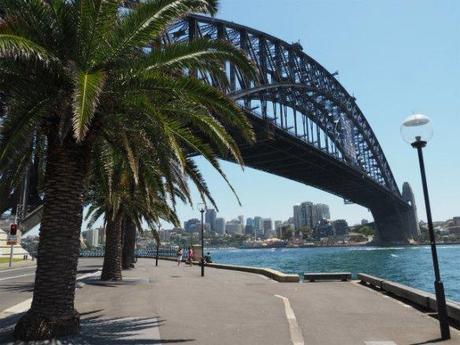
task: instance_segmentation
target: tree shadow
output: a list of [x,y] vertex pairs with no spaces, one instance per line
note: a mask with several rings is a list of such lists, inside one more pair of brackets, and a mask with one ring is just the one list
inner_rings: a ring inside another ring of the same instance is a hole
[[109,318],[99,314],[102,310],[97,310],[81,314],[81,334],[77,336],[71,336],[45,341],[24,342],[15,340],[12,336],[15,324],[21,315],[17,314],[0,320],[0,344],[11,345],[96,345],[102,344],[112,345],[129,345],[175,344],[195,341],[195,339],[160,339],[158,329],[165,321],[158,316],[150,317],[123,317]]

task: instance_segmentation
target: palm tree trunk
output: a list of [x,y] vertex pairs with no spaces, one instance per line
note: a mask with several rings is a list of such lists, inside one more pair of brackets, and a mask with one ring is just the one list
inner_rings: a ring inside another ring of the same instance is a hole
[[48,138],[48,155],[45,179],[45,187],[44,210],[40,230],[34,291],[31,308],[16,324],[14,335],[21,340],[28,340],[49,339],[54,337],[79,333],[80,325],[80,317],[74,306],[75,287],[78,261],[80,248],[80,233],[82,220],[83,198],[86,177],[88,169],[89,153],[88,146],[77,145],[72,137],[66,139],[60,143],[54,132]]
[[122,264],[122,268],[125,269],[133,268],[134,264],[135,252],[136,230],[136,226],[134,222],[129,218],[125,218],[123,222],[123,249]]
[[106,242],[104,258],[103,267],[101,275],[101,280],[106,281],[110,280],[115,281],[122,280],[121,264],[122,258],[122,227],[121,216],[119,213],[114,220],[110,213],[107,215],[106,236]]

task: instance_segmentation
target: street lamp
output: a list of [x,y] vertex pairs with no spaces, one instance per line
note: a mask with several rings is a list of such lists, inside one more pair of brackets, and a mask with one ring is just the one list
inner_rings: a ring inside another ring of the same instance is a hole
[[201,267],[201,276],[204,277],[204,233],[203,235],[204,229],[204,220],[203,218],[206,207],[207,206],[203,203],[199,203],[198,206],[199,210],[201,214],[201,246],[202,254],[200,259]]
[[436,296],[438,316],[440,324],[441,335],[442,339],[450,339],[450,332],[446,304],[444,289],[440,274],[435,237],[433,227],[430,203],[427,185],[424,161],[422,150],[433,135],[433,131],[429,117],[422,114],[415,114],[408,117],[401,125],[401,135],[403,139],[410,144],[413,148],[417,149],[421,174],[425,203],[430,241],[435,278],[434,284]]

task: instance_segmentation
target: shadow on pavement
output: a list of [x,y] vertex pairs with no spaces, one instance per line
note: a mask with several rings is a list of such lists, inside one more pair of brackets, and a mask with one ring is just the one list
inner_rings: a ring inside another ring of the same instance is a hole
[[16,292],[32,292],[34,288],[34,283],[18,283],[14,284],[10,284],[2,285],[0,286],[0,290],[4,290]]
[[194,341],[194,339],[159,339],[158,327],[162,325],[165,321],[156,316],[149,318],[127,317],[107,318],[103,315],[96,315],[102,310],[97,310],[90,312],[81,314],[81,334],[77,336],[67,337],[63,337],[59,339],[44,341],[29,342],[15,341],[11,334],[12,334],[15,324],[21,315],[17,314],[0,320],[0,344],[11,345],[18,345],[22,344],[35,345],[49,344],[58,345],[96,345],[103,344],[128,345],[133,344],[140,345],[185,343]]
[[433,344],[442,342],[442,339],[441,338],[437,338],[435,339],[430,340],[422,342],[421,342],[410,344],[411,345],[416,345]]

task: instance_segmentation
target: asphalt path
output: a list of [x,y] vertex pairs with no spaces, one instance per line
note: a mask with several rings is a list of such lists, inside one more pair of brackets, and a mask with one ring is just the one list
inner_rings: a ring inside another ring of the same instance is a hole
[[[175,262],[161,261],[156,268],[154,260],[140,259],[135,269],[123,272],[124,282],[102,282],[95,276],[81,280],[82,286],[76,292],[76,306],[81,315],[82,335],[62,339],[55,344],[114,344],[118,345],[184,343],[207,345],[232,345],[236,344],[263,345],[381,345],[460,344],[460,332],[452,328],[452,340],[444,342],[439,342],[439,327],[437,321],[428,315],[383,294],[362,286],[354,282],[294,283],[279,283],[257,274],[207,268],[205,278],[201,277],[199,267],[182,265],[178,267]],[[1,321],[5,325],[0,330],[0,344],[22,344],[13,340],[10,335],[19,314]],[[80,274],[86,274],[100,267],[102,259],[81,259],[79,267]],[[13,283],[21,286],[27,283],[19,279],[32,280],[33,276],[0,280],[0,286]],[[11,292],[5,288],[0,296],[0,300]]]
[[[34,285],[36,265],[32,265],[30,266],[13,268],[0,270],[0,313],[4,310],[9,308],[31,297]],[[85,259],[79,261],[78,274],[81,275],[87,273],[93,272],[100,268],[102,261],[99,259]]]

